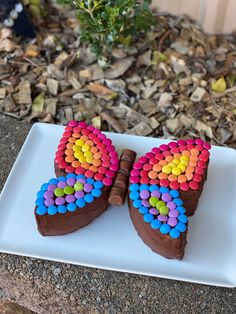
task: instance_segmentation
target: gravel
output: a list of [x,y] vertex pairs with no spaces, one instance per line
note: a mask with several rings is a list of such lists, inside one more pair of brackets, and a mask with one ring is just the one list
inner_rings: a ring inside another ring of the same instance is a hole
[[[12,300],[38,313],[63,313],[67,314],[80,313],[179,313],[236,313],[236,290],[232,289],[195,284],[163,279],[84,267],[6,254],[0,254],[0,298]],[[0,147],[0,162],[1,166],[0,179],[0,190],[2,189],[11,168],[30,129],[31,125],[0,115],[0,132],[1,136]]]

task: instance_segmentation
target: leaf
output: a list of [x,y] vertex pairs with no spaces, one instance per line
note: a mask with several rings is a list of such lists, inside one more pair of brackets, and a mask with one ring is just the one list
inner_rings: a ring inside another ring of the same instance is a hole
[[221,78],[214,82],[212,82],[211,87],[212,90],[216,92],[221,93],[225,91],[227,86],[226,87],[226,82],[224,78],[225,77],[221,77]]
[[96,83],[91,83],[88,87],[88,89],[98,97],[103,98],[108,100],[117,98],[118,94],[114,91],[108,88],[102,84],[98,82],[94,82]]
[[45,96],[45,92],[43,92],[37,96],[33,101],[32,107],[32,111],[33,113],[38,112],[42,112],[44,108]]
[[154,51],[153,53],[152,62],[153,65],[157,65],[161,62],[165,62],[168,59],[167,56],[162,53],[158,51]]

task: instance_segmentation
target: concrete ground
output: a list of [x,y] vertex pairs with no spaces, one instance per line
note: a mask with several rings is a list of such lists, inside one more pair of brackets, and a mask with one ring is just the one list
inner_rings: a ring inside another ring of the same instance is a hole
[[[0,298],[14,301],[38,313],[64,313],[68,314],[79,313],[193,313],[236,313],[236,290],[232,289],[196,284],[143,276],[77,266],[6,254],[0,254]],[[0,192],[11,168],[30,129],[31,125],[0,115]],[[0,303],[0,313],[2,313]]]

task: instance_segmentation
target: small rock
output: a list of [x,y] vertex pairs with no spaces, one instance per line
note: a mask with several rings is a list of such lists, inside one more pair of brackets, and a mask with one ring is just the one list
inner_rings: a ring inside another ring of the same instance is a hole
[[90,80],[92,78],[92,74],[90,70],[86,69],[84,70],[80,70],[79,73],[79,77],[81,78]]
[[204,96],[206,92],[206,90],[200,87],[197,87],[197,88],[192,95],[191,94],[190,100],[194,102],[198,102],[201,101]]
[[92,118],[92,125],[96,128],[101,129],[101,117],[99,116],[95,116],[97,117]]
[[112,51],[112,56],[116,58],[117,59],[121,59],[125,58],[127,54],[121,49],[117,48],[113,48]]
[[180,126],[179,120],[177,118],[175,119],[167,119],[165,122],[165,124],[168,129],[171,133],[175,133]]
[[15,102],[11,94],[10,94],[5,98],[7,99],[5,99],[0,103],[0,107],[1,107],[5,110],[3,111],[9,112],[13,112],[15,110],[16,106]]
[[162,94],[161,94],[158,104],[158,108],[162,109],[161,110],[166,108],[170,106],[173,99],[173,96],[169,93],[164,93]]
[[53,273],[56,277],[57,276],[61,273],[61,268],[56,268],[54,270],[53,268]]
[[183,41],[175,41],[177,42],[172,43],[170,47],[174,49],[176,51],[181,54],[185,54],[183,55],[187,54],[189,49]]
[[147,99],[151,97],[157,90],[158,83],[156,81],[154,85],[153,83],[153,86],[147,86],[143,92],[142,93],[142,98]]
[[0,99],[4,99],[6,96],[6,88],[0,88]]
[[146,51],[144,54],[143,54],[138,57],[138,64],[148,66],[150,66],[151,62],[151,54],[152,54],[151,50]]
[[179,85],[184,86],[188,86],[192,84],[192,78],[190,77],[186,77],[188,78],[183,78],[179,80]]

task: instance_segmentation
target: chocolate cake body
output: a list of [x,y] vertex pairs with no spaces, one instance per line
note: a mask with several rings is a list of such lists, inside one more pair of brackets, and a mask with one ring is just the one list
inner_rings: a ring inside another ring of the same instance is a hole
[[[137,232],[144,242],[155,252],[167,258],[178,259],[182,259],[184,255],[184,251],[187,240],[188,217],[193,215],[197,208],[207,176],[207,171],[209,163],[209,151],[212,146],[200,139],[195,140],[191,139],[189,140],[180,140],[176,142],[171,142],[166,145],[164,144],[154,148],[143,156],[135,163],[131,172],[129,192],[129,212],[134,226]],[[177,198],[172,197],[176,194]]]

